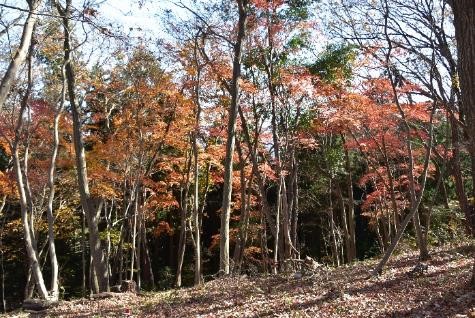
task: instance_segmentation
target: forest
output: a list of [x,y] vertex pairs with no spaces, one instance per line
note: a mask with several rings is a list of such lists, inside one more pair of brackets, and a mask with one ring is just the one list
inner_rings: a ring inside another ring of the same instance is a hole
[[[46,312],[54,316],[84,316],[221,317],[475,317],[475,58],[475,1],[469,0],[42,0],[0,0],[0,312]],[[365,306],[380,295],[386,304],[373,312]]]

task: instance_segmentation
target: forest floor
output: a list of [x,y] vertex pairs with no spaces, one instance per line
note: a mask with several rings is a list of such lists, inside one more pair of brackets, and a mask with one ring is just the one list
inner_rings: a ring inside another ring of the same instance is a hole
[[[163,292],[146,293],[141,295],[127,294],[118,294],[111,298],[99,300],[86,300],[82,299],[61,302],[59,306],[43,314],[30,314],[30,317],[459,317],[475,317],[475,291],[466,287],[472,270],[474,250],[473,245],[451,245],[432,250],[432,258],[427,262],[428,270],[420,275],[411,275],[411,272],[418,263],[416,252],[407,252],[392,258],[382,276],[369,278],[369,271],[376,265],[377,259],[337,268],[320,268],[312,275],[299,278],[295,275],[266,276],[230,278],[222,278],[211,281],[198,288],[186,288]],[[26,313],[17,312],[9,317],[29,317]]]

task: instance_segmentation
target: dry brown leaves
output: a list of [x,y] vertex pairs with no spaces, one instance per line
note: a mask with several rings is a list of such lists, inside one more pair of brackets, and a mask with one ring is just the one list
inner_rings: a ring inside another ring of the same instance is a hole
[[225,278],[212,281],[199,288],[190,288],[143,295],[122,294],[112,298],[92,301],[88,300],[77,300],[69,302],[62,302],[60,306],[43,315],[51,317],[251,317],[459,317],[475,317],[475,291],[468,289],[467,284],[473,264],[473,250],[467,246],[452,246],[433,250],[432,259],[426,263],[430,266],[426,273],[415,278],[407,274],[417,263],[417,253],[413,252],[396,257],[391,262],[382,276],[367,279],[369,271],[374,265],[375,261],[362,262],[354,265],[335,269],[321,270],[315,277],[295,279],[293,275],[286,277],[281,276]]

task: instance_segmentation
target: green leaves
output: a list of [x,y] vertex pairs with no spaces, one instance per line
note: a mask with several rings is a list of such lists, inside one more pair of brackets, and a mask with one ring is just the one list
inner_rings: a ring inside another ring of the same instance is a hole
[[281,13],[286,19],[297,22],[306,20],[310,18],[311,12],[310,8],[313,3],[319,2],[319,0],[288,0],[286,1],[288,8]]
[[353,73],[353,66],[357,56],[356,45],[340,44],[330,44],[314,63],[308,66],[309,70],[312,74],[318,75],[321,79],[328,83],[345,82],[351,80]]

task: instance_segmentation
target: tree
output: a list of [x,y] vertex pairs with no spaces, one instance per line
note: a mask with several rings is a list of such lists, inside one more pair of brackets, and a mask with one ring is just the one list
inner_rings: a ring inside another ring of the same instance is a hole
[[[475,122],[475,30],[474,26],[475,20],[475,2],[466,0],[453,0],[448,2],[452,5],[454,16],[454,23],[457,43],[458,61],[458,75],[460,83],[461,97],[461,113],[463,113],[465,126],[469,142],[469,152],[471,157],[472,185],[475,184],[475,125],[472,124]],[[472,204],[469,209],[465,210],[467,223],[473,235],[475,232],[475,210]],[[474,266],[471,281],[472,288],[475,286],[475,263]],[[475,186],[472,194],[475,198]]]
[[225,164],[224,165],[225,171],[224,175],[222,213],[221,217],[220,244],[220,270],[224,275],[228,275],[230,271],[229,234],[229,225],[231,210],[231,203],[233,168],[233,158],[235,145],[236,123],[238,112],[240,90],[241,68],[241,63],[243,44],[246,33],[249,4],[247,0],[236,0],[238,8],[237,37],[234,45],[234,51],[231,83],[229,87],[229,92],[231,96],[231,101],[229,106]]
[[64,33],[64,55],[65,71],[67,82],[69,102],[71,106],[73,121],[73,138],[75,150],[78,183],[81,200],[81,204],[87,219],[89,231],[89,241],[91,252],[93,268],[93,281],[92,288],[95,293],[105,292],[109,290],[109,278],[104,250],[102,249],[98,226],[99,212],[94,204],[94,200],[91,196],[89,189],[89,183],[87,173],[87,167],[84,144],[81,127],[81,110],[76,95],[76,81],[74,69],[73,47],[71,43],[72,33],[72,29],[70,25],[71,8],[71,0],[66,0],[65,6],[61,5],[59,1],[55,2],[56,7],[62,18]]
[[35,25],[38,18],[38,12],[43,2],[42,0],[27,0],[28,8],[28,15],[24,24],[20,44],[13,57],[10,61],[7,69],[1,80],[0,87],[0,111],[2,110],[9,94],[12,86],[13,85],[19,69],[24,62],[28,54],[28,52],[32,39]]

